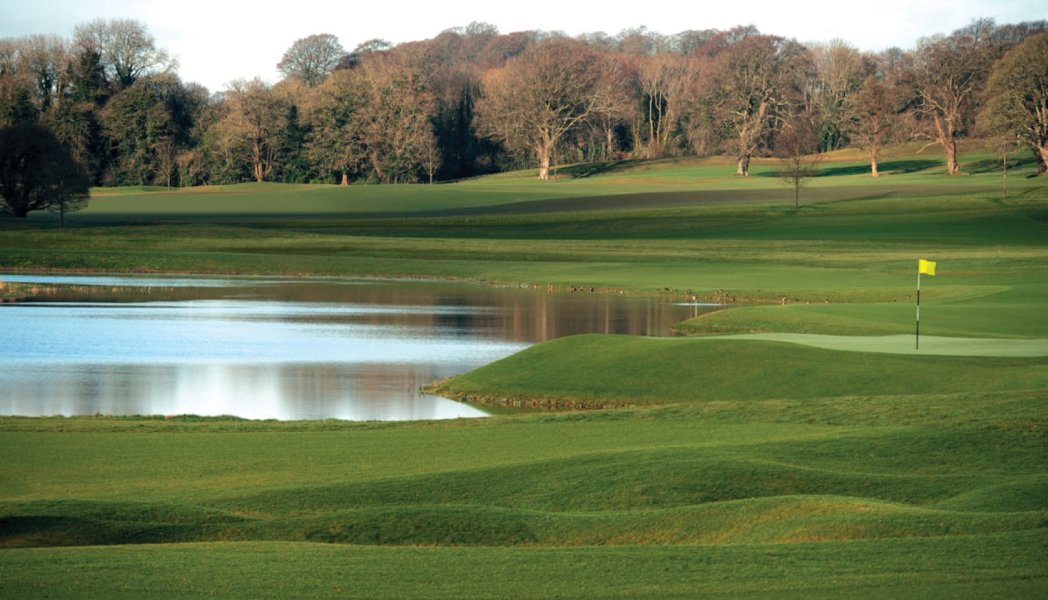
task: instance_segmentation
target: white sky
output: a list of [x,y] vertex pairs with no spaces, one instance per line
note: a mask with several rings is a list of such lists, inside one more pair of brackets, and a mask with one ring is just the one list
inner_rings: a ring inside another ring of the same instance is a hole
[[75,25],[99,18],[133,18],[145,23],[159,45],[178,59],[181,78],[220,92],[232,79],[260,77],[274,83],[278,78],[275,66],[295,40],[315,33],[334,33],[348,51],[367,39],[380,38],[396,43],[433,38],[445,29],[479,21],[495,24],[502,33],[525,30],[562,31],[570,35],[600,31],[613,35],[624,29],[643,26],[663,34],[753,24],[762,32],[794,38],[802,42],[842,39],[861,49],[876,51],[890,47],[913,48],[919,38],[936,33],[949,33],[980,17],[992,17],[1000,24],[1048,18],[1048,0],[739,0],[575,1],[547,2],[540,0],[338,0],[293,0],[289,2],[225,0],[0,0],[0,38],[50,32],[71,38]]

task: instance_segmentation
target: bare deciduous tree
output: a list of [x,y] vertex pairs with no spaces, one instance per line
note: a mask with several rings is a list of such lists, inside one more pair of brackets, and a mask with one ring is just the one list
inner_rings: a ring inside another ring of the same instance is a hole
[[33,99],[33,91],[34,85],[22,59],[21,52],[23,45],[21,39],[5,38],[0,40],[0,128],[22,123],[31,123],[36,121],[39,115],[39,111]]
[[433,132],[430,120],[435,104],[426,76],[416,65],[417,56],[405,53],[397,56],[375,54],[364,60],[358,70],[364,82],[367,99],[362,115],[364,140],[373,172],[381,182],[400,183],[417,181],[433,145]]
[[638,76],[642,98],[642,110],[647,131],[647,156],[653,158],[663,157],[671,143],[671,137],[677,128],[677,123],[686,92],[693,86],[694,72],[687,57],[676,54],[662,53],[643,59],[638,69]]
[[346,57],[346,52],[341,45],[337,37],[331,34],[316,34],[295,41],[291,47],[286,51],[277,67],[285,76],[298,78],[311,88],[320,84],[339,64]]
[[818,135],[812,124],[811,114],[800,113],[791,116],[782,127],[775,139],[776,153],[779,157],[783,167],[779,173],[780,177],[794,189],[795,208],[799,208],[800,190],[815,173],[821,156],[818,152]]
[[287,127],[288,106],[284,100],[274,93],[272,87],[257,78],[250,81],[239,80],[233,82],[226,96],[228,107],[228,113],[223,123],[230,136],[244,141],[249,149],[252,177],[258,182],[264,181],[274,169],[282,148]]
[[593,116],[588,121],[594,134],[599,138],[600,158],[606,160],[611,159],[616,148],[616,130],[628,122],[634,107],[633,89],[635,85],[633,74],[624,62],[614,55],[604,54],[599,57],[599,77],[597,83],[605,100],[595,108]]
[[51,107],[54,101],[64,90],[63,78],[69,71],[70,54],[68,46],[64,39],[56,35],[40,35],[27,36],[22,39],[21,59],[24,63],[27,71],[33,78],[39,100],[40,111],[45,114]]
[[19,67],[19,62],[20,44],[18,40],[13,38],[0,38],[0,78],[4,78],[12,76]]
[[362,130],[363,120],[361,116],[367,97],[361,78],[349,70],[341,70],[335,72],[322,84],[314,90],[305,109],[305,116],[312,126],[306,152],[311,159],[320,165],[322,169],[337,174],[342,185],[347,185],[351,175],[355,173],[366,157]]
[[[805,48],[794,41],[762,34],[752,26],[664,35],[640,27],[611,35],[596,33],[572,39],[561,33],[526,31],[503,35],[485,22],[449,29],[431,39],[394,45],[381,39],[368,40],[347,55],[332,34],[319,34],[296,40],[278,66],[288,75],[270,89],[260,82],[240,82],[219,95],[193,92],[176,80],[173,62],[139,21],[101,19],[77,26],[73,40],[39,35],[0,40],[0,127],[24,122],[45,124],[87,170],[95,184],[180,183],[228,183],[259,179],[293,182],[366,178],[383,182],[452,179],[537,164],[540,178],[551,178],[555,162],[606,160],[624,156],[649,157],[720,152],[733,155],[740,175],[748,175],[750,158],[772,152],[786,116],[805,109],[820,135],[821,150],[857,145],[869,153],[872,173],[901,123],[945,148],[951,173],[956,171],[957,140],[976,132],[972,120],[982,102],[995,105],[985,118],[986,132],[1009,134],[1014,147],[1018,123],[1002,103],[1020,92],[984,95],[981,90],[995,57],[1048,27],[1045,21],[999,26],[984,18],[954,33],[923,41],[919,52],[888,51],[874,59],[837,40]],[[1035,131],[1023,140],[1036,148],[1043,147]]]
[[847,133],[846,122],[848,118],[849,101],[862,85],[870,69],[859,52],[842,40],[836,39],[824,44],[814,44],[809,46],[815,67],[814,77],[806,87],[808,109],[818,115],[818,126],[816,130],[819,140],[820,148],[824,150],[835,150],[841,147]]
[[157,47],[153,36],[141,22],[130,19],[99,19],[76,27],[74,35],[74,45],[81,50],[92,50],[98,52],[109,79],[119,88],[126,88],[145,75],[173,72],[177,64],[166,51]]
[[849,98],[845,130],[853,144],[866,152],[870,160],[871,176],[879,177],[878,164],[885,146],[895,139],[899,130],[901,103],[897,89],[883,77],[872,75],[866,78],[858,92]]
[[1042,33],[1029,38],[1006,55],[995,65],[986,90],[987,104],[980,118],[987,129],[1007,141],[1020,141],[1032,147],[1038,162],[1037,173],[1042,176],[1048,174],[1048,58],[1048,33]]
[[421,164],[426,173],[429,184],[433,184],[437,171],[440,167],[441,163],[441,153],[435,136],[431,135],[424,140],[421,150]]
[[722,123],[729,140],[729,144],[737,159],[737,176],[749,176],[749,161],[766,135],[778,129],[791,107],[801,102],[800,87],[804,76],[811,68],[807,50],[794,41],[768,35],[747,35],[718,54],[713,61],[707,101],[711,107],[714,119]]
[[914,56],[915,62],[911,73],[916,101],[915,115],[928,126],[922,135],[931,141],[930,145],[940,144],[946,153],[947,173],[954,176],[960,172],[958,157],[958,141],[967,134],[977,112],[979,97],[995,57],[995,45],[991,44],[986,29],[992,26],[992,22],[977,21],[967,28],[958,31],[947,37],[939,36],[921,40]]
[[555,149],[565,135],[573,131],[608,103],[607,90],[598,85],[597,55],[582,42],[564,38],[554,37],[529,47],[521,54],[509,61],[504,68],[491,71],[484,81],[484,96],[477,104],[477,116],[480,130],[511,148],[529,147],[539,164],[539,179],[549,179]]

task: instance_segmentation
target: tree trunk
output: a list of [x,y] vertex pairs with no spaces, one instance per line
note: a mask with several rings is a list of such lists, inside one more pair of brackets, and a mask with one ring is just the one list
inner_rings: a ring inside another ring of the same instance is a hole
[[1036,173],[1041,176],[1048,175],[1048,146],[1037,146],[1036,151],[1039,158]]
[[260,142],[256,140],[253,144],[252,148],[253,156],[253,172],[256,182],[262,182],[264,179],[264,170],[262,156],[263,150]]
[[876,156],[871,156],[870,160],[871,168],[871,176],[877,178],[875,177],[879,177],[878,164]]
[[749,164],[751,156],[747,153],[739,157],[737,167],[736,175],[740,176],[749,177]]
[[376,176],[380,182],[387,182],[386,176],[377,149],[372,148],[370,152],[370,158],[372,166]]
[[344,171],[342,173],[340,185],[343,186],[348,186],[348,173]]
[[959,165],[957,161],[957,145],[955,139],[950,139],[948,143],[944,144],[947,156],[947,167],[949,175],[956,175],[960,173]]
[[655,150],[655,138],[654,123],[653,100],[652,96],[649,93],[648,98],[647,116],[649,133],[648,148],[647,153],[649,158],[654,158]]
[[947,156],[947,173],[950,175],[955,175],[959,173],[959,166],[957,162],[957,143],[953,128],[948,123],[941,115],[935,113],[934,120],[938,141],[943,147]]
[[552,144],[541,142],[536,146],[536,151],[539,161],[539,172],[538,179],[545,181],[550,180],[551,154]]

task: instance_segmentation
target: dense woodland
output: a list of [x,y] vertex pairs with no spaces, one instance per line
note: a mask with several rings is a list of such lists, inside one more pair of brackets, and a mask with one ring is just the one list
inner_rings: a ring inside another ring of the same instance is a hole
[[745,27],[664,35],[641,28],[612,36],[600,32],[576,37],[532,31],[503,34],[483,22],[446,31],[432,39],[396,45],[373,39],[348,52],[333,35],[319,34],[296,41],[277,65],[284,78],[274,86],[260,80],[238,80],[217,93],[178,78],[176,63],[137,20],[97,20],[77,27],[72,39],[46,34],[0,40],[0,129],[33,122],[51,132],[95,184],[188,186],[255,181],[300,182],[434,182],[527,167],[548,179],[558,163],[723,154],[736,160],[738,175],[747,175],[750,157],[821,152],[852,146],[868,154],[873,176],[883,146],[917,138],[945,152],[948,172],[956,174],[958,141],[975,135],[1000,141],[1001,147],[1032,148],[1043,173],[1048,159],[1048,22],[1001,25],[981,19],[955,32],[920,40],[915,49],[863,53],[841,40],[808,45]]

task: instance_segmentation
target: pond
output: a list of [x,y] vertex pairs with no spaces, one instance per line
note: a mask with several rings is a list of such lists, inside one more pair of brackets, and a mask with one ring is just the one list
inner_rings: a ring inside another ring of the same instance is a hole
[[421,385],[479,367],[541,341],[573,334],[594,332],[668,336],[671,325],[708,308],[581,291],[573,293],[472,284],[415,281],[232,279],[0,275],[0,281],[27,285],[31,290],[26,301],[0,305],[0,382],[0,414],[32,416],[61,415],[230,415],[253,419],[415,420],[486,416],[481,409],[417,392]]

